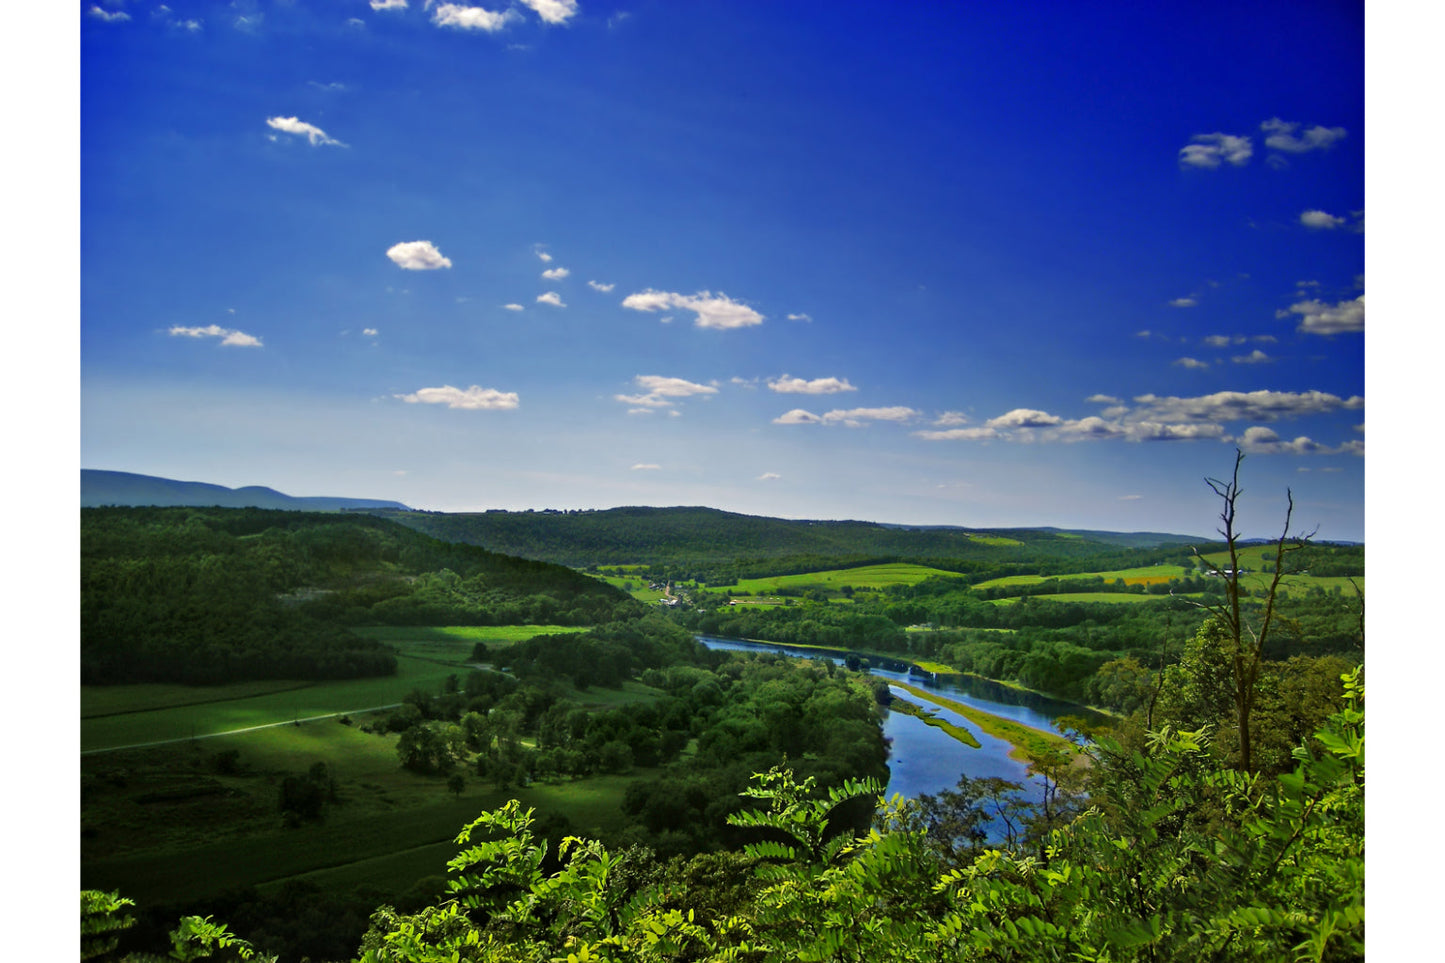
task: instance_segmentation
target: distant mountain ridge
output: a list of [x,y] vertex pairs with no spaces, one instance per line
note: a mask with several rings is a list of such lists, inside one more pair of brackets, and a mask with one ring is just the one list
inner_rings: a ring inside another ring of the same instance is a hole
[[325,496],[290,496],[265,486],[248,486],[234,489],[210,483],[183,481],[126,472],[81,468],[81,507],[124,506],[265,508],[269,509],[323,511],[392,509],[405,511],[410,509],[403,503],[387,500]]
[[440,539],[479,545],[493,551],[576,566],[662,557],[724,559],[812,554],[983,557],[1039,552],[1054,557],[1094,552],[1104,548],[1150,548],[1200,543],[1198,536],[1151,532],[1121,533],[1045,526],[987,529],[950,525],[912,525],[849,520],[798,520],[746,515],[712,508],[630,506],[599,510],[456,513],[423,512],[396,501],[326,496],[294,497],[263,486],[235,488],[118,471],[81,469],[81,506],[248,507],[289,510],[378,512]]

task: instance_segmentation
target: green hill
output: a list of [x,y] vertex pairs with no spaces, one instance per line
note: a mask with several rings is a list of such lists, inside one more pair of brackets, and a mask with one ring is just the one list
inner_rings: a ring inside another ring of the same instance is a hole
[[83,682],[212,682],[283,678],[346,678],[394,673],[396,664],[388,648],[349,632],[348,626],[368,624],[440,625],[595,624],[639,607],[613,587],[558,565],[504,556],[474,546],[449,544],[385,519],[368,515],[225,508],[91,508],[81,510],[81,657]]
[[677,563],[711,565],[748,560],[817,558],[828,562],[820,568],[882,560],[928,561],[941,559],[987,561],[1082,558],[1146,545],[1177,546],[1202,541],[1184,536],[1070,532],[1043,528],[983,529],[902,526],[860,521],[791,520],[747,515],[700,507],[625,507],[604,510],[470,513],[384,512],[385,516],[439,538],[478,545],[493,551],[576,566]]

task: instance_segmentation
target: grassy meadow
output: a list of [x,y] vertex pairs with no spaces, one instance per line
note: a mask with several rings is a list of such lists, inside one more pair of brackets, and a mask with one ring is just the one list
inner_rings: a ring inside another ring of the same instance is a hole
[[[111,889],[124,884],[129,897],[149,902],[199,898],[239,886],[277,884],[299,876],[351,889],[403,890],[423,876],[444,874],[457,832],[481,812],[514,797],[539,810],[565,813],[575,831],[603,835],[621,824],[620,802],[627,785],[646,772],[546,781],[504,791],[463,769],[467,783],[459,797],[447,789],[445,776],[422,776],[401,768],[396,750],[399,734],[364,732],[360,726],[386,716],[357,710],[400,702],[414,687],[436,693],[448,675],[467,672],[466,660],[478,640],[495,649],[544,632],[578,630],[552,626],[377,628],[364,632],[399,648],[397,677],[300,685],[264,683],[197,689],[178,686],[106,687],[83,693],[81,784],[83,839],[82,886]],[[279,784],[287,774],[304,774],[318,761],[326,764],[339,790],[323,821],[285,828],[278,809]],[[596,709],[659,698],[659,691],[630,681],[621,690],[591,689],[563,694]],[[169,739],[181,740],[132,750],[107,748]],[[348,714],[312,720],[325,713]]]
[[465,673],[474,644],[481,640],[493,651],[540,634],[583,631],[576,627],[530,625],[490,627],[369,627],[357,632],[393,645],[398,651],[398,670],[395,676],[311,683],[291,682],[262,682],[212,687],[193,687],[177,685],[81,686],[81,751],[86,752],[152,742],[208,736],[237,729],[291,722],[316,716],[353,712],[398,703],[415,688],[437,692],[448,675]]
[[[351,889],[379,888],[397,892],[423,876],[443,874],[458,831],[480,813],[515,797],[539,810],[565,813],[576,831],[602,835],[621,824],[620,802],[627,785],[641,773],[541,783],[503,790],[470,774],[460,796],[449,791],[443,776],[421,776],[400,768],[396,752],[397,734],[370,734],[331,719],[151,749],[93,756],[82,761],[82,824],[92,828],[82,866],[82,886],[100,888],[126,887],[129,896],[149,903],[213,895],[238,886],[276,884],[298,877],[324,876],[328,884]],[[278,786],[285,773],[304,773],[316,762],[326,762],[338,784],[339,801],[330,806],[324,821],[286,829],[277,810]],[[215,756],[229,749],[240,753],[237,773],[223,776],[214,767]]]
[[1146,584],[1193,575],[1194,571],[1178,565],[1161,564],[1157,565],[1076,574],[1064,576],[1016,575],[979,582],[974,588],[989,588],[1037,585],[1055,581],[1061,578],[1067,580],[1100,577],[1107,581],[1123,581],[1127,584]]
[[756,595],[774,595],[782,590],[801,591],[818,588],[827,591],[836,591],[846,585],[858,589],[880,589],[899,584],[912,585],[932,577],[957,577],[957,573],[915,564],[901,563],[890,563],[791,575],[752,579],[741,579],[731,586],[709,586],[713,589],[730,588],[735,592]]

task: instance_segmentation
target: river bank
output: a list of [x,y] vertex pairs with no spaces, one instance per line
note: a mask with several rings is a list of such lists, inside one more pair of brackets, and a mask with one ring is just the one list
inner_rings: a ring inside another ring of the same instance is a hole
[[[934,693],[915,685],[900,681],[891,684],[920,698],[957,713],[976,725],[986,733],[1009,743],[1014,749],[1008,754],[1019,761],[1032,764],[1041,762],[1050,755],[1062,751],[1072,752],[1076,747],[1074,743],[1059,734],[1010,720]],[[931,725],[936,725],[953,735],[956,729],[969,737],[953,736],[977,748],[979,742],[965,729],[937,720],[924,718]],[[912,705],[904,699],[904,705]]]

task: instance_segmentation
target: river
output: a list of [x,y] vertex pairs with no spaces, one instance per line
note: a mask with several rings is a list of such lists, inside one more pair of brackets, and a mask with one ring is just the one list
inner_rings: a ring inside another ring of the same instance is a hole
[[[1029,774],[1026,764],[1010,758],[1011,744],[981,731],[973,722],[950,710],[926,702],[926,707],[937,709],[937,717],[969,730],[981,744],[977,749],[965,745],[939,729],[903,712],[885,711],[883,734],[890,742],[888,795],[898,793],[908,797],[954,788],[961,773],[975,778],[996,777],[1024,784],[1026,794],[1034,803],[1042,800],[1043,780]],[[1058,716],[1073,714],[1099,721],[1104,717],[1074,704],[1003,686],[986,680],[954,675],[941,682],[927,675],[871,667],[869,673],[892,682],[904,681],[969,706],[1045,731],[1057,731],[1052,724]],[[808,659],[824,657],[843,665],[844,657],[812,649],[699,635],[697,639],[710,649],[745,652],[763,652]],[[921,700],[895,685],[890,687],[895,696],[917,703]]]

